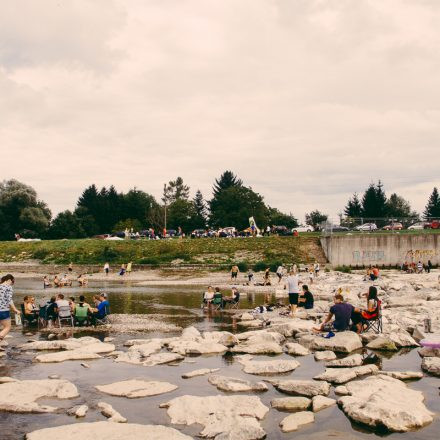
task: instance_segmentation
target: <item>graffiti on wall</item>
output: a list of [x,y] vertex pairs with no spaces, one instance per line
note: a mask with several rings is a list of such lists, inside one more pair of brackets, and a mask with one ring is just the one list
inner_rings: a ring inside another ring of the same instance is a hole
[[433,258],[437,256],[438,252],[434,249],[414,249],[416,250],[410,249],[412,250],[408,250],[405,256],[405,259],[414,260],[421,260]]
[[353,251],[353,259],[355,263],[360,262],[358,263],[369,262],[380,262],[385,260],[385,252],[382,250],[355,250],[357,251]]

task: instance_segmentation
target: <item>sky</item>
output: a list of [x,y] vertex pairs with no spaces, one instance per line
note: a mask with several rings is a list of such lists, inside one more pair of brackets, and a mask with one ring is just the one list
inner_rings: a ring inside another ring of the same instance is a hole
[[83,188],[93,183],[100,187],[114,184],[120,192],[136,187],[160,198],[164,183],[180,175],[190,187],[193,195],[198,188],[209,199],[214,180],[225,170],[232,170],[249,186],[264,196],[266,203],[303,220],[305,212],[318,209],[336,218],[353,192],[362,193],[371,182],[381,179],[388,195],[395,191],[410,201],[414,210],[422,211],[434,186],[440,186],[440,1],[434,0],[107,0],[2,0],[0,4],[0,148],[2,167],[1,179],[15,178],[34,187],[54,213],[73,208]]

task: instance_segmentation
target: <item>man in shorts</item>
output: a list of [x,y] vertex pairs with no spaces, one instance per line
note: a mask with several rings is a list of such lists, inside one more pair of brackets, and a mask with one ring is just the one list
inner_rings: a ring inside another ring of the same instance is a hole
[[291,312],[291,316],[294,317],[298,305],[299,293],[299,278],[295,270],[291,270],[286,280],[284,288],[288,290],[289,301]]
[[239,269],[237,265],[233,265],[235,266],[232,266],[231,271],[231,280],[236,280],[239,272]]
[[[336,294],[334,297],[334,305],[330,309],[328,314],[324,321],[319,327],[315,327],[314,330],[318,332],[328,331],[330,332],[334,331],[339,332],[347,330],[350,328],[350,322],[351,318],[354,308],[351,304],[345,303],[341,294]],[[332,320],[333,316],[334,318],[333,322]]]

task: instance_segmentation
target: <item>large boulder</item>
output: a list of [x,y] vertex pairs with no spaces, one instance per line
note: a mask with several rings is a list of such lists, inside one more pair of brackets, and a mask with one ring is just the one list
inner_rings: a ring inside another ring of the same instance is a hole
[[349,395],[340,398],[338,402],[347,416],[357,422],[376,428],[383,426],[393,432],[405,432],[422,427],[432,422],[433,416],[423,403],[424,397],[422,392],[410,389],[404,382],[387,376],[379,375],[368,377],[361,381],[353,381],[346,385]]
[[65,380],[54,380],[48,379],[46,380],[25,380],[21,381],[17,380],[0,384],[0,411],[6,411],[20,413],[42,413],[55,412],[58,408],[47,405],[40,405],[37,400],[43,398],[50,398],[67,399],[74,398],[79,396],[78,391],[75,385]]
[[268,389],[267,385],[263,382],[253,382],[241,379],[217,375],[211,375],[208,379],[209,383],[215,386],[220,390],[230,392],[237,392],[260,391],[267,391]]
[[291,355],[298,356],[305,356],[310,354],[310,353],[309,349],[298,343],[286,343],[285,346],[286,352]]
[[392,341],[389,337],[384,335],[384,336],[377,337],[367,344],[367,348],[369,348],[374,350],[385,351],[397,351],[398,349],[394,341]]
[[119,424],[109,423],[105,421],[90,423],[78,423],[36,430],[26,435],[26,440],[57,440],[61,439],[66,440],[110,440],[133,439],[170,440],[190,440],[193,438],[183,434],[172,428],[159,425]]
[[102,392],[110,395],[131,398],[137,398],[158,395],[172,391],[178,388],[177,386],[167,382],[152,381],[148,381],[141,379],[133,379],[113,383],[105,385],[101,385],[95,386],[96,389]]
[[260,425],[258,421],[264,418],[269,410],[269,408],[262,404],[260,399],[256,396],[224,396],[220,395],[214,396],[196,396],[184,395],[176,398],[160,406],[166,408],[173,424],[191,425],[195,423],[200,424],[204,427],[199,434],[202,437],[221,439],[254,440],[263,439],[266,435],[265,431]]
[[438,357],[424,357],[421,365],[422,369],[436,376],[440,376],[440,358]]
[[300,380],[266,380],[266,382],[270,383],[278,390],[288,394],[303,396],[308,397],[312,397],[318,395],[323,395],[328,396],[330,389],[330,384],[324,381]]
[[354,354],[343,358],[330,361],[326,363],[326,367],[352,367],[361,366],[363,362],[363,357],[359,354]]
[[314,336],[310,344],[310,348],[313,350],[330,350],[336,352],[349,353],[358,349],[362,348],[362,343],[361,339],[358,334],[350,331],[340,332],[336,333],[334,337],[326,339],[321,336]]

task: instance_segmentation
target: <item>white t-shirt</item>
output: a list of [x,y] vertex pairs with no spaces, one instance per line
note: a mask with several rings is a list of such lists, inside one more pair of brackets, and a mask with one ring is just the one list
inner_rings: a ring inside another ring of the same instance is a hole
[[70,307],[69,301],[64,299],[60,300],[57,300],[56,302],[57,308],[64,307]]
[[214,297],[214,292],[212,292],[206,291],[204,294],[204,299],[207,300],[212,300]]
[[281,266],[280,265],[277,269],[276,273],[279,274],[281,274],[282,276],[283,272],[283,267]]
[[298,275],[289,275],[286,280],[287,285],[288,293],[299,293],[299,279]]

